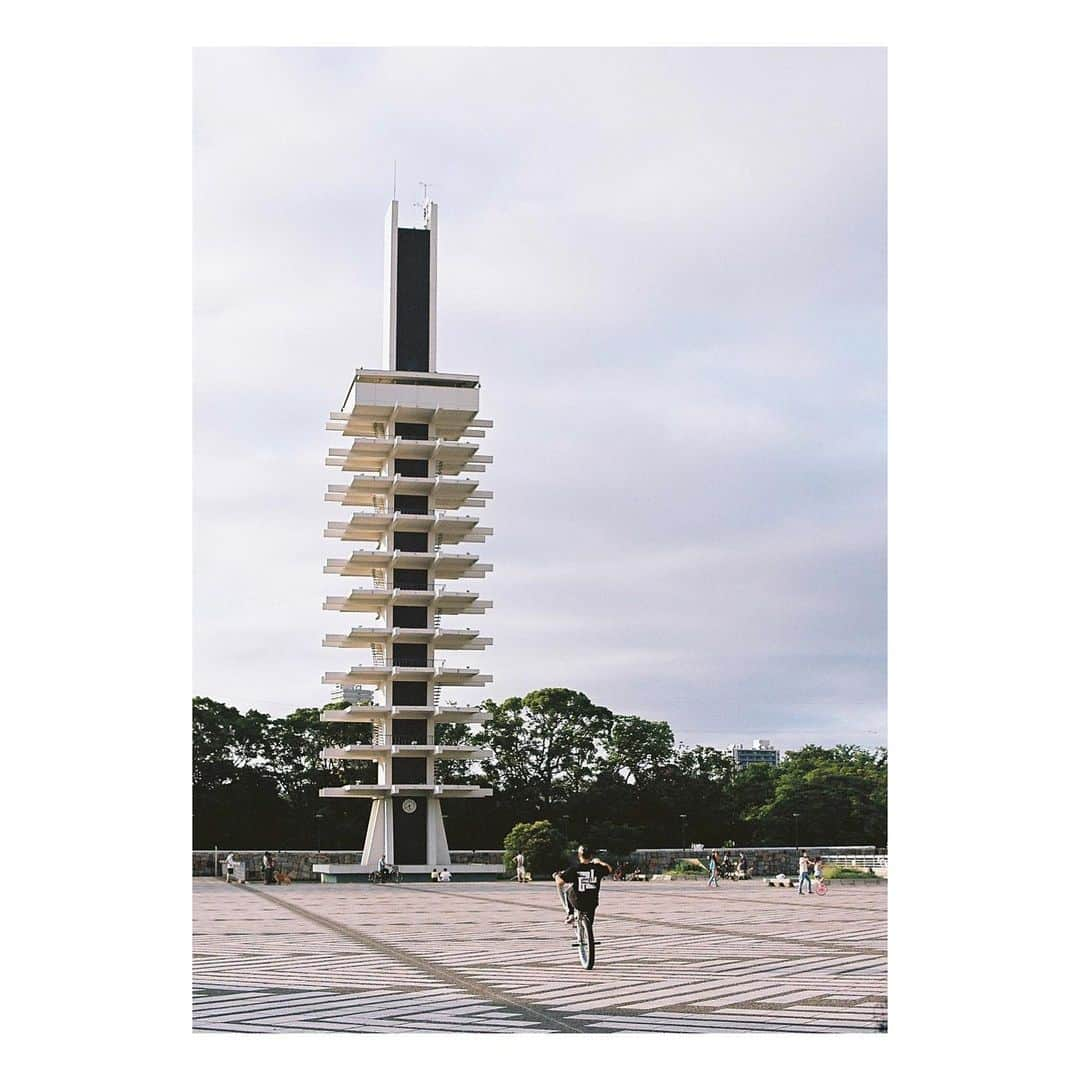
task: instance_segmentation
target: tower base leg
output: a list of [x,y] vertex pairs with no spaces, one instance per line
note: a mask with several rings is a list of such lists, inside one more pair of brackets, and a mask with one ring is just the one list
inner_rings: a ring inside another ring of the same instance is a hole
[[430,865],[450,867],[450,857],[441,807],[441,799],[432,797],[428,799],[427,861]]
[[388,863],[393,863],[391,802],[389,798],[381,798],[373,800],[362,856],[362,865],[376,865],[381,856],[385,856]]

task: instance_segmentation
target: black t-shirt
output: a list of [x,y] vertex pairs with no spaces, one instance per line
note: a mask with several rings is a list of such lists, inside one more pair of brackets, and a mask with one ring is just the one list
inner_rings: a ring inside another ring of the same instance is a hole
[[571,886],[570,895],[576,906],[595,907],[598,901],[600,882],[609,873],[605,865],[576,862],[560,872],[560,877]]

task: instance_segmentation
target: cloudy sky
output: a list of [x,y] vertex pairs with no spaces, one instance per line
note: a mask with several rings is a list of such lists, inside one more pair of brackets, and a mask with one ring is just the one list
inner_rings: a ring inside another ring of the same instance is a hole
[[809,742],[884,745],[886,661],[885,312],[885,51],[875,49],[255,50],[198,50],[194,63],[195,693],[276,713],[327,700],[321,673],[349,665],[320,638],[349,628],[350,616],[321,611],[323,596],[345,590],[321,566],[345,547],[321,536],[326,520],[344,516],[322,493],[343,475],[322,465],[327,447],[346,444],[323,426],[344,397],[354,368],[380,365],[383,220],[396,162],[403,225],[419,223],[420,180],[440,205],[439,370],[480,374],[482,413],[496,422],[483,450],[496,456],[485,483],[496,495],[482,519],[497,531],[480,551],[496,570],[480,587],[496,604],[478,623],[496,642],[481,658],[497,699],[544,686],[573,686],[613,710],[667,720],[684,742],[720,745],[764,736],[786,750]]

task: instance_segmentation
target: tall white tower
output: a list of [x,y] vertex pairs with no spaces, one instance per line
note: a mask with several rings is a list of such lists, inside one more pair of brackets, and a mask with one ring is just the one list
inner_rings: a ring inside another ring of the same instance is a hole
[[[462,580],[482,578],[492,567],[459,545],[483,543],[491,533],[469,510],[484,506],[492,493],[479,489],[479,476],[493,459],[477,452],[491,420],[479,419],[479,377],[437,372],[435,322],[436,298],[437,205],[427,202],[421,228],[401,228],[395,200],[387,213],[383,367],[356,371],[343,412],[333,413],[327,427],[348,439],[346,447],[330,450],[326,463],[352,476],[348,485],[330,485],[325,500],[356,509],[347,520],[329,522],[324,535],[355,545],[348,557],[327,560],[325,573],[370,580],[346,595],[328,597],[323,609],[367,615],[366,623],[324,638],[325,647],[370,650],[370,662],[324,675],[323,683],[372,688],[374,701],[323,713],[324,721],[372,724],[372,740],[323,750],[323,759],[376,761],[378,782],[320,789],[321,797],[373,799],[361,865],[317,865],[325,882],[369,874],[383,855],[406,875],[427,875],[433,867],[451,864],[440,803],[442,799],[491,796],[491,789],[436,782],[438,760],[485,760],[492,754],[487,748],[439,743],[437,724],[479,724],[488,717],[477,708],[449,702],[446,688],[485,686],[492,676],[436,658],[438,651],[480,651],[492,642],[473,628],[448,624],[447,617],[480,615],[492,605],[462,585]],[[457,865],[454,873],[500,873],[502,867]]]

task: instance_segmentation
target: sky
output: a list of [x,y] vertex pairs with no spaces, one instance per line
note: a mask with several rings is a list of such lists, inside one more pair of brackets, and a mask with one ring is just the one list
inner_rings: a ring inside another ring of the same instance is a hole
[[321,611],[325,595],[348,592],[347,580],[321,572],[349,548],[321,536],[326,523],[346,516],[322,494],[348,478],[322,464],[328,448],[347,444],[324,423],[343,402],[355,367],[380,367],[384,218],[396,175],[402,225],[419,225],[422,180],[439,206],[438,370],[481,376],[481,414],[495,422],[480,451],[495,456],[482,485],[496,496],[480,516],[496,533],[476,549],[496,569],[477,585],[494,609],[459,620],[496,639],[485,653],[459,654],[495,677],[489,688],[455,694],[458,701],[499,700],[545,686],[570,686],[615,711],[669,722],[681,742],[721,746],[765,737],[779,747],[886,744],[886,53],[881,49],[201,49],[194,54],[194,694],[278,714],[329,700],[321,675],[360,662],[360,651],[321,648],[323,633],[342,633],[364,617]]

